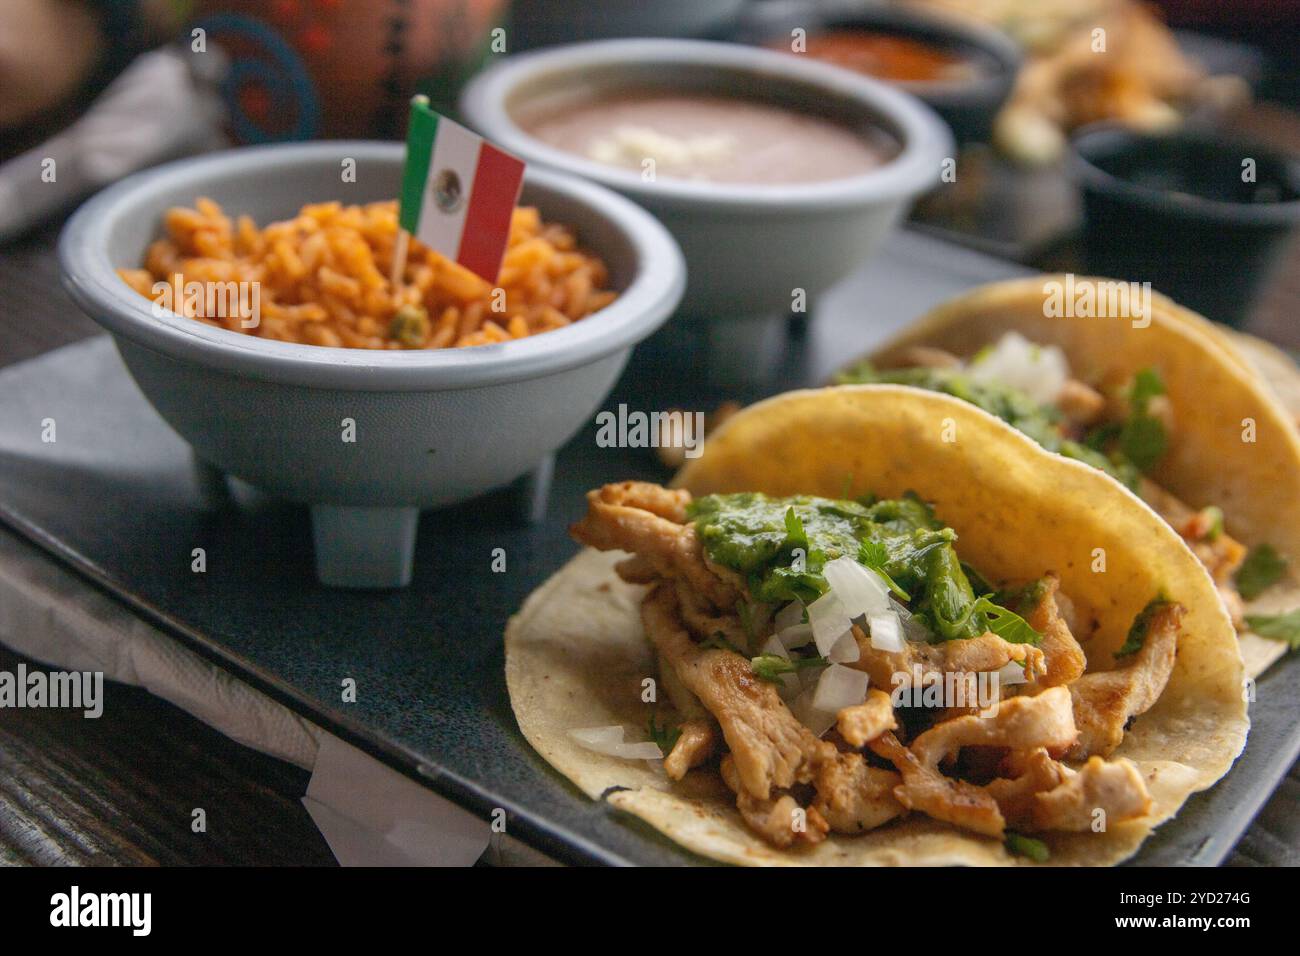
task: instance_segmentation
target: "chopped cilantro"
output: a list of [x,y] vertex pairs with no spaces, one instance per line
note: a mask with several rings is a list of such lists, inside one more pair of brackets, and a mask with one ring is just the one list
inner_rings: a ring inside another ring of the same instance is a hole
[[1145,414],[1141,415],[1136,414],[1126,420],[1119,433],[1119,447],[1125,457],[1144,473],[1150,470],[1166,453],[1168,446],[1168,436],[1163,422],[1159,419]]
[[794,672],[809,667],[820,667],[827,666],[830,662],[822,657],[813,657],[789,659],[773,654],[759,655],[751,659],[751,667],[755,675],[764,681],[778,682],[781,675]]
[[1143,472],[1149,471],[1164,455],[1168,448],[1168,437],[1163,421],[1149,413],[1150,399],[1165,394],[1166,388],[1156,369],[1147,367],[1137,372],[1129,389],[1128,396],[1131,412],[1130,417],[1123,423],[1118,436],[1118,445],[1124,456]]
[[1008,643],[1037,645],[1042,642],[1043,635],[1031,626],[1019,614],[993,602],[993,595],[984,595],[975,602],[984,612],[988,620],[989,629]]
[[1281,578],[1287,567],[1287,562],[1271,545],[1264,543],[1252,549],[1236,573],[1235,580],[1239,592],[1244,599],[1253,600]]
[[1271,615],[1247,615],[1245,621],[1254,633],[1262,637],[1286,642],[1292,651],[1300,650],[1300,608],[1285,614]]
[[672,727],[666,722],[661,726],[657,724],[654,714],[650,714],[647,726],[647,732],[650,740],[657,745],[665,756],[671,752],[681,734],[681,727]]
[[1144,646],[1152,618],[1168,601],[1162,596],[1157,596],[1146,605],[1136,616],[1123,644],[1114,654],[1117,659],[1139,652]]
[[802,547],[806,552],[809,544],[807,534],[804,528],[803,523],[792,505],[786,511],[784,518],[784,523],[787,535],[785,545],[789,548]]
[[904,601],[910,600],[908,593],[901,588],[886,571],[885,567],[890,558],[887,546],[881,541],[875,540],[867,540],[862,542],[859,549],[858,561],[866,567],[877,573],[885,582],[891,592]]
[[1043,841],[1009,830],[1005,832],[1005,846],[1007,851],[1014,855],[1023,856],[1037,863],[1046,863],[1050,858],[1050,852],[1047,846]]
[[1147,367],[1138,371],[1135,375],[1129,390],[1129,402],[1134,411],[1145,413],[1151,399],[1167,392],[1160,375],[1154,368]]

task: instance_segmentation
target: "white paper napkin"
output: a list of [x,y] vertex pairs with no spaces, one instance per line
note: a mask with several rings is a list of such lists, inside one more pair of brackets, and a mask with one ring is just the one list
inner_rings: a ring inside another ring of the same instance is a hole
[[489,843],[490,827],[487,821],[468,813],[352,746],[320,731],[320,744],[311,782],[302,801],[342,865],[387,866],[433,865],[442,866],[469,866],[479,859]]
[[[490,825],[311,723],[166,636],[16,536],[0,528],[0,640],[15,651],[59,670],[102,671],[106,679],[143,687],[245,745],[313,771],[303,802],[342,865],[471,865],[482,855],[490,839]],[[495,840],[494,862],[509,862],[512,855]],[[543,862],[535,857],[524,857],[527,863]]]
[[196,79],[191,66],[217,65],[217,53],[193,58],[173,46],[143,54],[103,89],[86,113],[68,127],[36,147],[0,165],[0,241],[10,238],[82,197],[137,170],[161,161],[228,145],[221,131],[223,107],[208,83]]

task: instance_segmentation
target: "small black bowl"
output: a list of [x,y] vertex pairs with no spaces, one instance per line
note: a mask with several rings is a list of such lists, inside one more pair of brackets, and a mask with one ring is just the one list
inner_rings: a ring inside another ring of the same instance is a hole
[[[1244,321],[1259,290],[1270,276],[1300,223],[1300,160],[1226,135],[1187,128],[1168,134],[1144,134],[1110,124],[1087,127],[1073,136],[1071,165],[1082,186],[1085,212],[1084,253],[1087,272],[1152,283],[1153,287],[1210,318],[1236,326]],[[1253,182],[1244,175],[1253,167]]]
[[959,81],[905,81],[881,80],[920,98],[947,122],[959,143],[988,140],[995,116],[1010,93],[1023,60],[1020,48],[1011,38],[997,30],[946,16],[884,6],[864,6],[859,2],[811,2],[807,0],[772,0],[751,5],[743,16],[735,39],[745,43],[767,45],[779,40],[790,40],[792,29],[803,28],[809,37],[832,32],[858,32],[901,36],[953,52],[975,65],[977,77]]

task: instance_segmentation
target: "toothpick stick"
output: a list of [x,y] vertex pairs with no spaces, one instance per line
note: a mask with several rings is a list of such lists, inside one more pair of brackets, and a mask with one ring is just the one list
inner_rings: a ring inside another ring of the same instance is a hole
[[408,253],[410,234],[399,226],[399,230],[395,248],[390,280],[395,292],[400,289],[405,268]]

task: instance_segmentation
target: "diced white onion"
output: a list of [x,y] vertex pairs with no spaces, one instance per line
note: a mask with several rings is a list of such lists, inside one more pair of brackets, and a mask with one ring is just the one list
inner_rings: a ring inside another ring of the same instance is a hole
[[1022,391],[1041,404],[1048,404],[1056,400],[1069,377],[1070,371],[1065,355],[1059,347],[1036,345],[1017,332],[1009,331],[1002,336],[992,348],[968,366],[968,375],[977,382],[1000,382]]
[[869,629],[871,646],[875,649],[890,652],[898,652],[904,649],[901,623],[897,614],[891,610],[867,615],[867,624]]
[[850,628],[852,623],[836,593],[832,590],[821,596],[808,606],[809,622],[818,651],[822,656],[826,656],[834,645]]
[[866,696],[869,680],[867,673],[837,664],[831,664],[822,671],[810,702],[811,709],[836,714],[842,709],[862,703]]
[[778,636],[774,634],[768,637],[760,648],[760,655],[774,655],[786,660],[791,659],[788,651]]
[[999,685],[1014,685],[1027,683],[1027,680],[1022,663],[1013,660],[1004,665],[997,673]]
[[813,633],[811,625],[807,623],[800,623],[779,631],[777,636],[784,647],[788,649],[803,647],[813,640]]
[[789,706],[792,714],[814,734],[819,737],[826,733],[836,723],[836,713],[819,710],[812,706],[812,701],[815,693],[813,689],[807,689],[792,701]]
[[805,623],[805,610],[803,604],[799,601],[793,601],[777,612],[773,619],[774,629],[779,632],[798,625]]
[[852,631],[848,631],[835,643],[826,655],[827,659],[835,663],[851,663],[860,659],[860,650]]
[[823,568],[823,574],[833,594],[837,597],[847,615],[851,618],[889,609],[888,588],[881,577],[849,556],[845,555],[828,562]]
[[625,727],[619,725],[573,729],[569,730],[569,736],[586,749],[618,758],[647,760],[661,759],[665,756],[658,745],[651,741],[635,743],[624,742]]

